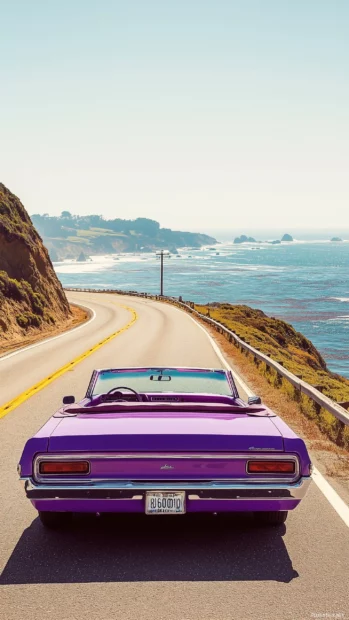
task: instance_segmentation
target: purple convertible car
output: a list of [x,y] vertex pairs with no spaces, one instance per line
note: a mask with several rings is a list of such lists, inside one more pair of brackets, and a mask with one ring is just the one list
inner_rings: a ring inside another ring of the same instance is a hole
[[73,396],[64,397],[63,405],[25,446],[18,468],[27,496],[38,511],[42,523],[51,528],[68,523],[73,513],[137,512],[149,515],[180,515],[191,512],[224,512],[251,511],[259,522],[271,525],[283,524],[289,511],[297,506],[307,491],[311,478],[311,463],[304,443],[279,417],[262,405],[259,397],[250,397],[247,403],[240,399],[231,371],[217,369],[186,368],[122,368],[95,370],[92,375],[85,398],[76,404]]

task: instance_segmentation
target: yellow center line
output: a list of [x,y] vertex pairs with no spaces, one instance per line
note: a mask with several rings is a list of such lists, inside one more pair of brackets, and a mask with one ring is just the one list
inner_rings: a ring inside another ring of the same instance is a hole
[[133,318],[123,327],[110,335],[76,358],[34,385],[4,405],[0,407],[0,418],[2,418],[12,411],[31,397],[43,389],[55,380],[73,368],[82,361],[106,344],[130,328],[137,320],[138,316],[135,310],[131,307],[118,304],[120,306],[130,312]]

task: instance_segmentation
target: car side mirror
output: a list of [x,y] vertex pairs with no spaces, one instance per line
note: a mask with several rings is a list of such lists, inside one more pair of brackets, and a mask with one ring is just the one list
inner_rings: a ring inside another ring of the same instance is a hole
[[261,397],[257,396],[250,396],[252,397],[248,397],[248,404],[251,405],[258,405],[262,404]]
[[69,396],[64,396],[63,399],[63,404],[65,405],[69,405],[75,403],[75,397],[71,395]]

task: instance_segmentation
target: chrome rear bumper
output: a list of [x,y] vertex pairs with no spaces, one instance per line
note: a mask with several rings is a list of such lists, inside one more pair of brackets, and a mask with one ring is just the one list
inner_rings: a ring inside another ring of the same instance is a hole
[[33,478],[21,477],[20,480],[24,486],[27,497],[32,500],[87,500],[91,499],[116,500],[139,500],[144,498],[146,491],[173,491],[177,490],[186,491],[189,500],[282,500],[295,500],[299,501],[305,496],[311,481],[311,477],[302,477],[296,483],[284,484],[243,484],[230,481],[206,481],[202,482],[194,481],[167,482],[135,481],[115,481],[101,480],[87,481],[83,484],[46,484],[33,482]]

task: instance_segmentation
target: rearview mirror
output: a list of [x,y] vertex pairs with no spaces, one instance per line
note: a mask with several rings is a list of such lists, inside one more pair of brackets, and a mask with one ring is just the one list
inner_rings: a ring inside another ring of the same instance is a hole
[[151,375],[150,378],[151,381],[171,381],[171,376],[167,375]]
[[248,397],[248,404],[251,405],[258,405],[262,403],[261,398],[258,396],[250,396],[252,397]]
[[65,405],[69,405],[75,403],[75,397],[71,395],[72,396],[64,396],[63,399],[63,404]]

